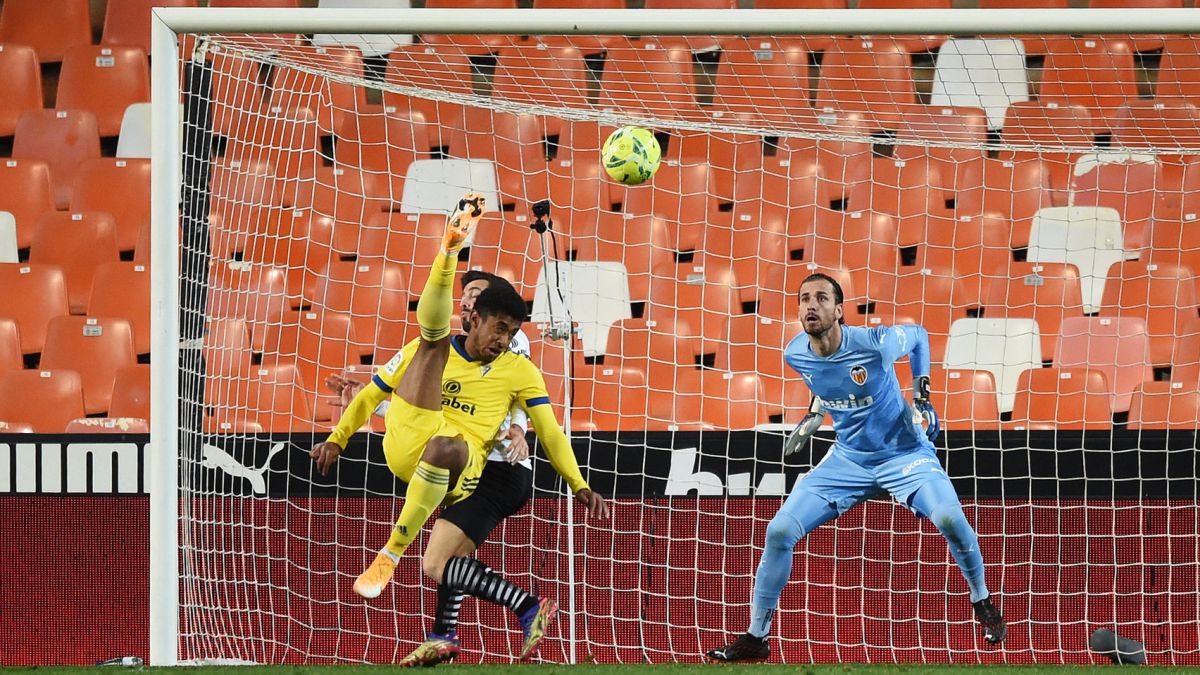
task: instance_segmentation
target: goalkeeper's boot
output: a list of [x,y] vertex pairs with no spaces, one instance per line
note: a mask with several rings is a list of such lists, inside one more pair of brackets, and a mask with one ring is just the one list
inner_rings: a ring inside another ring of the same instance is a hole
[[452,661],[459,654],[459,640],[453,635],[443,635],[435,633],[429,633],[424,641],[402,660],[396,664],[401,667],[432,666],[442,663]]
[[356,580],[353,587],[354,592],[363,597],[369,599],[378,597],[391,579],[397,565],[392,559],[383,553],[379,553],[371,564]]
[[756,637],[748,633],[743,633],[731,643],[725,647],[708,651],[706,655],[708,660],[716,662],[759,662],[766,661],[770,655],[770,649],[767,639]]
[[990,596],[972,604],[975,614],[982,627],[984,640],[993,645],[998,644],[1004,640],[1007,632],[1007,625],[1000,611],[992,602]]
[[542,598],[535,607],[527,611],[520,619],[525,638],[524,644],[520,657],[521,661],[527,659],[535,653],[541,641],[545,637],[558,609],[558,602],[548,598]]
[[477,193],[469,193],[460,200],[455,210],[448,219],[442,245],[443,251],[448,255],[455,255],[461,249],[482,216],[485,200],[483,196]]

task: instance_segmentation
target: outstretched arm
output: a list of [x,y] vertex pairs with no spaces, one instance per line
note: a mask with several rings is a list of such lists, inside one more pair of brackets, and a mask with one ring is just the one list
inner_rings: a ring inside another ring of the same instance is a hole
[[323,475],[327,473],[344,449],[350,437],[365,424],[379,403],[388,396],[388,392],[380,387],[380,380],[376,378],[358,393],[346,408],[335,427],[325,442],[314,447],[310,455],[316,462],[318,471]]
[[569,440],[563,432],[554,414],[551,406],[547,403],[530,406],[527,410],[534,429],[540,442],[546,450],[547,457],[556,471],[566,480],[577,501],[584,505],[590,515],[601,518],[607,518],[609,514],[608,508],[601,496],[590,489],[581,473]]

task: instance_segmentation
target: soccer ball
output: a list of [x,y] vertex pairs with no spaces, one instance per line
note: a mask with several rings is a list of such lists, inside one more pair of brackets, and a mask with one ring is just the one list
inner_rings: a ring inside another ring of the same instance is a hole
[[661,157],[661,149],[653,134],[644,128],[629,126],[619,128],[608,137],[602,148],[602,161],[606,172],[613,180],[629,185],[636,185],[650,180],[659,168]]

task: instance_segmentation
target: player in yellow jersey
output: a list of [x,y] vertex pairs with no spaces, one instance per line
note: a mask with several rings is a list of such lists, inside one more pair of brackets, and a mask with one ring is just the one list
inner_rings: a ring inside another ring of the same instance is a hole
[[[474,492],[497,429],[515,402],[525,409],[552,464],[591,515],[607,517],[607,504],[584,481],[569,442],[555,418],[541,373],[528,359],[508,352],[508,346],[526,316],[525,303],[509,284],[493,284],[477,297],[468,335],[451,337],[452,289],[458,252],[483,213],[482,196],[466,195],[448,221],[445,238],[418,303],[417,316],[422,334],[380,369],[347,408],[327,441],[316,446],[311,453],[319,472],[327,473],[343,450],[350,436],[364,424],[381,401],[391,394],[383,446],[388,469],[409,484],[404,503],[389,540],[368,569],[355,580],[354,591],[365,598],[377,598],[391,578],[399,559],[439,504],[455,502]],[[558,608],[554,600],[531,597],[475,559],[460,556],[449,559],[439,581],[468,594],[508,606],[520,617],[526,640],[520,657],[525,658],[534,652]]]

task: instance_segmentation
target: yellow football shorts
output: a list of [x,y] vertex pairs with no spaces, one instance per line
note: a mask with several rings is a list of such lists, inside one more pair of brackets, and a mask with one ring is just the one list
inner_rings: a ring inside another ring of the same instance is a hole
[[485,453],[479,448],[473,447],[471,443],[455,425],[446,420],[442,411],[433,411],[417,407],[397,397],[392,397],[387,418],[387,428],[384,437],[383,446],[386,462],[392,473],[407,483],[411,478],[428,442],[437,436],[463,439],[467,444],[467,463],[455,484],[450,489],[442,503],[449,504],[462,500],[474,492],[486,463]]

